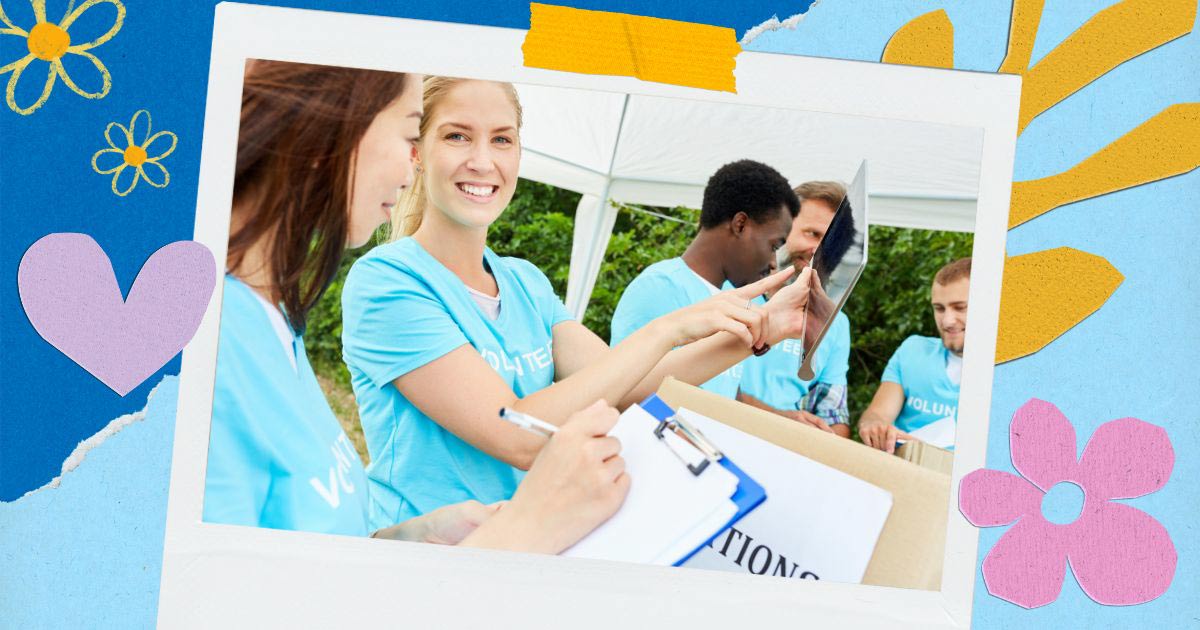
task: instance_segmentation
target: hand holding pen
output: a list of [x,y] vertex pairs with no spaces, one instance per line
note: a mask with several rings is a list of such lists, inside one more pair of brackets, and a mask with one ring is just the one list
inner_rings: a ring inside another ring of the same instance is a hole
[[489,547],[498,542],[487,538],[497,531],[517,532],[515,538],[508,538],[502,548],[557,554],[574,544],[614,514],[623,502],[629,490],[630,478],[625,472],[625,461],[620,455],[620,441],[606,434],[615,426],[619,416],[615,409],[602,400],[570,416],[564,425],[558,427],[511,409],[505,409],[501,416],[507,421],[549,438],[511,500],[491,518],[500,524],[464,541],[467,545]]

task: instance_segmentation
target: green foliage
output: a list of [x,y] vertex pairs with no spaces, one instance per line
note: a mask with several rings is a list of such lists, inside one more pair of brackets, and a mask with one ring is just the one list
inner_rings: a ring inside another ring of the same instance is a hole
[[489,229],[488,246],[499,255],[517,257],[530,261],[545,273],[559,296],[564,297],[566,292],[573,238],[574,216],[581,195],[546,184],[521,179],[508,207]]
[[[968,234],[872,226],[870,230],[870,263],[844,310],[851,321],[852,341],[849,376],[851,417],[856,419],[870,402],[889,357],[904,339],[910,334],[937,335],[929,303],[929,286],[936,271],[950,260],[970,255],[973,235]],[[696,233],[697,211],[688,208],[654,209],[657,213],[680,219],[682,223],[649,214],[634,206],[622,206],[583,323],[607,341],[612,314],[625,287],[649,264],[681,255]],[[528,259],[545,272],[560,297],[566,294],[578,193],[522,179],[508,208],[489,230],[488,244],[497,254]],[[305,341],[315,371],[343,386],[349,385],[349,374],[341,359],[341,291],[349,266],[369,248],[348,252],[333,283],[310,315]]]
[[350,376],[347,368],[342,361],[342,321],[341,298],[342,290],[349,267],[370,248],[366,247],[347,252],[340,264],[338,273],[316,306],[309,312],[304,341],[309,360],[315,372],[319,375],[332,380],[343,387],[350,387]]
[[582,323],[606,341],[610,338],[611,318],[624,288],[650,264],[681,255],[696,234],[697,212],[686,208],[656,209],[658,213],[688,221],[684,224],[637,211],[636,206],[623,206],[617,220]]
[[[489,230],[488,244],[497,254],[527,259],[546,273],[559,297],[565,297],[567,286],[574,230],[574,217],[581,195],[541,183],[521,179],[510,205]],[[649,264],[680,255],[695,234],[696,211],[685,208],[655,211],[687,222],[672,221],[641,212],[637,206],[622,206],[582,323],[605,340],[609,338],[611,316],[625,287]]]
[[933,277],[942,266],[953,260],[971,255],[973,234],[873,226],[869,230],[869,263],[844,308],[851,325],[851,350],[849,375],[849,408],[854,421],[866,409],[877,388],[887,361],[905,338],[912,334],[938,336],[932,313],[929,292]]

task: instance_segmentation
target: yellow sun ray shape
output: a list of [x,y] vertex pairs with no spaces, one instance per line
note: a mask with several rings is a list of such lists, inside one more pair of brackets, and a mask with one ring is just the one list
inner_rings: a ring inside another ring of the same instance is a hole
[[1060,206],[1190,171],[1200,167],[1200,103],[1184,103],[1169,107],[1068,170],[1045,178],[1013,183],[1009,222],[1011,228]]
[[920,16],[912,20],[896,32],[885,46],[882,59],[883,63],[949,68],[954,68],[954,37],[953,26],[945,10],[937,10]]
[[[1064,40],[1031,68],[1016,70],[1024,76],[1018,125],[1019,134],[1032,119],[1121,64],[1159,46],[1189,33],[1196,18],[1197,0],[1124,0],[1099,12]],[[1023,15],[1023,20],[1035,30],[1040,20],[1042,0],[1035,0],[1031,3],[1037,6],[1037,19]],[[1014,6],[1023,4],[1028,0],[1016,0]],[[1022,9],[1022,13],[1034,13],[1031,8]],[[1029,36],[1031,49],[1033,36]]]
[[[120,0],[88,0],[68,12],[57,24],[47,20],[45,0],[30,0],[36,23],[27,30],[15,25],[0,4],[0,34],[25,38],[28,55],[0,67],[0,75],[11,72],[5,91],[6,103],[11,110],[22,115],[29,115],[41,107],[47,101],[58,78],[71,90],[86,99],[103,99],[111,89],[111,76],[106,66],[90,50],[112,39],[122,27],[126,11]],[[85,12],[98,4],[112,4],[116,9],[116,17],[110,29],[92,41],[72,45],[69,29]],[[46,78],[39,97],[30,106],[22,107],[16,103],[16,88],[21,78],[36,61],[47,61]],[[101,88],[95,92],[88,92],[80,88],[67,72],[62,60],[68,54],[81,56],[94,66],[101,79]]]
[[[1014,0],[1007,53],[998,72],[1023,75],[1018,134],[1037,116],[1126,61],[1191,32],[1197,11],[1197,0],[1123,0],[1099,12],[1035,64],[1029,67],[1045,0]],[[1014,183],[1010,212],[1010,228],[1065,204],[1145,184],[1193,170],[1200,165],[1200,104],[1189,103],[1171,106],[1067,171],[1041,179]],[[1006,259],[996,362],[1000,363],[1036,352],[1094,312],[1106,301],[1124,277],[1102,257],[1062,248]],[[935,67],[953,67],[953,26],[943,9],[916,17],[893,34],[882,55],[882,62]],[[1071,308],[1045,308],[1064,299],[1071,300]]]
[[[1006,260],[1001,298],[999,331],[995,361],[1000,363],[1031,354],[1041,349],[1102,306],[1125,278],[1104,258],[1067,247],[1059,248],[1010,257]],[[1038,308],[1027,308],[1032,303]]]
[[1044,0],[1014,0],[1010,24],[1010,30],[1007,53],[1005,58],[997,72],[1011,74],[1020,74],[1028,69],[1044,5]]

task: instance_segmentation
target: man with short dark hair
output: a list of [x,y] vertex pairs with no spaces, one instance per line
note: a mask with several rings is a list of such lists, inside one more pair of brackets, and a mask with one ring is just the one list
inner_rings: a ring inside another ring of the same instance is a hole
[[[700,219],[700,230],[681,257],[664,260],[649,266],[630,283],[621,297],[613,315],[611,341],[613,346],[655,318],[705,299],[725,288],[736,288],[753,282],[770,274],[776,267],[775,253],[786,241],[792,221],[799,209],[799,201],[786,179],[770,166],[749,159],[723,165],[708,180],[704,193]],[[732,398],[736,397],[742,369],[739,363],[704,384],[704,389]]]
[[912,335],[904,341],[887,364],[880,386],[871,403],[859,420],[859,434],[864,444],[892,453],[897,439],[920,439],[945,448],[953,448],[967,315],[971,258],[964,258],[948,264],[936,273],[931,292],[931,303],[940,338]]

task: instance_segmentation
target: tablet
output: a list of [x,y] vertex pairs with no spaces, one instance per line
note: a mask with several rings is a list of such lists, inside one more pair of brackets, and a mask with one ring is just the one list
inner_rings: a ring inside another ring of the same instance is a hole
[[[810,380],[815,376],[810,361],[837,314],[842,308],[866,266],[868,257],[867,173],[867,165],[864,160],[860,166],[826,231],[812,256],[811,265],[819,277],[825,296],[810,294],[803,353],[798,375],[803,380]],[[821,308],[816,308],[818,300],[826,300]]]

